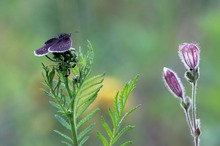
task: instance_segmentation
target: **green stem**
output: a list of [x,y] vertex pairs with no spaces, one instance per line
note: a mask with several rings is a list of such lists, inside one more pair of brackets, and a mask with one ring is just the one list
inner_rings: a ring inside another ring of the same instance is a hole
[[194,81],[192,85],[192,115],[193,121],[194,135],[193,134],[195,146],[199,146],[199,136],[197,136],[196,131],[197,128],[196,123],[196,91],[197,81]]
[[74,119],[75,118],[69,117],[71,127],[72,137],[73,142],[73,146],[78,146],[77,136],[77,132],[75,128],[76,127]]
[[191,119],[190,116],[189,111],[188,111],[184,109],[184,111],[188,125],[190,129],[191,135],[194,136],[194,131],[192,125]]
[[195,97],[196,91],[196,83],[195,81],[192,85],[192,113],[193,123],[194,131],[196,128],[196,95]]
[[70,87],[69,89],[68,77],[63,77],[65,86],[67,90],[69,97],[71,100],[73,98],[71,92]]
[[[73,107],[71,105],[71,112],[70,114],[72,115],[67,115],[69,119],[70,123],[72,136],[73,144],[74,146],[78,146],[77,135],[76,123],[75,118],[75,114],[74,114],[75,112]],[[65,86],[67,90],[69,97],[71,100],[71,102],[75,102],[74,101],[71,91],[69,87],[68,77],[63,77]]]
[[[67,110],[66,109],[61,102],[59,98],[59,97],[56,96],[56,93],[55,93],[51,84],[48,84],[49,87],[52,93],[56,100],[56,101],[62,109],[65,114],[67,115]],[[48,80],[48,79],[47,78],[47,80]]]

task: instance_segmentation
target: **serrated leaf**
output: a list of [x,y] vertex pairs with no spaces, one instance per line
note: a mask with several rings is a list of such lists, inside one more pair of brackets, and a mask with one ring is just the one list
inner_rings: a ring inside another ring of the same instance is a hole
[[89,99],[87,103],[86,101],[86,103],[82,105],[82,107],[78,109],[78,111],[76,115],[76,119],[77,118],[82,115],[85,111],[93,102],[96,98],[97,96],[97,94],[95,94],[91,96],[90,101]]
[[104,118],[102,116],[101,121],[102,125],[104,129],[110,138],[112,138],[112,132],[108,124],[106,123]]
[[96,93],[95,91],[93,94],[91,94],[88,96],[82,99],[81,97],[81,101],[77,104],[77,108],[78,108],[87,102],[88,102],[94,98],[95,99],[98,93],[102,87],[103,86],[101,86],[96,89]]
[[60,142],[68,146],[73,146],[71,144],[65,141],[62,141]]
[[71,130],[71,127],[69,123],[67,122],[65,122],[67,121],[60,116],[59,115],[55,115],[55,117],[61,124],[61,125],[65,127],[66,129]]
[[53,131],[63,137],[70,142],[73,143],[72,139],[68,136],[64,134],[57,130],[55,130]]
[[94,82],[90,84],[88,84],[88,85],[83,87],[81,91],[82,92],[84,92],[96,87],[97,86],[102,83],[104,79],[103,79],[98,82]]
[[100,74],[92,77],[88,79],[83,83],[83,87],[84,87],[90,84],[95,82],[97,80],[103,80],[104,75],[105,76],[104,72],[103,74]]
[[88,133],[94,128],[94,124],[92,124],[85,129],[78,135],[77,140],[79,141]]
[[62,108],[60,107],[61,106],[56,103],[52,101],[49,101],[50,104],[54,107],[59,110],[62,110]]
[[129,144],[130,144],[134,143],[132,141],[129,141],[125,142],[119,146],[125,146]]
[[80,142],[78,145],[78,146],[82,146],[89,138],[89,136],[85,136]]
[[93,117],[94,117],[94,115],[100,110],[98,108],[94,110],[89,114],[87,115],[81,120],[80,121],[77,125],[77,129],[88,121]]
[[116,114],[117,120],[119,117],[119,112],[120,114],[119,109],[121,108],[118,108],[118,100],[119,92],[117,92],[115,97],[114,100],[114,110]]
[[134,128],[134,126],[128,125],[126,126],[125,126],[122,130],[118,132],[117,136],[114,138],[113,143],[114,144],[125,132]]
[[104,146],[108,146],[108,142],[106,138],[99,132],[97,132],[97,135],[100,140]]
[[118,125],[120,127],[122,123],[126,118],[128,116],[138,108],[140,107],[140,104],[131,109],[127,112],[126,112],[119,122]]
[[114,114],[116,114],[112,112],[110,108],[108,111],[108,112],[111,119],[111,120],[113,127],[116,127],[116,120],[117,120]]
[[[111,144],[114,144],[126,131],[130,130],[135,127],[130,125],[126,126],[121,130],[119,132],[121,125],[127,116],[129,115],[139,107],[140,105],[137,106],[133,108],[124,114],[124,117],[122,114],[124,110],[125,105],[127,101],[127,99],[129,95],[134,88],[138,77],[138,75],[135,77],[124,86],[121,92],[117,92],[116,97],[115,95],[114,101],[113,112],[110,108],[109,111],[109,116],[110,116],[113,127],[114,133],[110,134],[112,133],[108,132],[111,131],[111,130],[108,125],[104,125],[107,123],[101,119],[102,123],[103,126],[105,131],[108,131],[107,133],[110,139]],[[97,133],[100,140],[104,143],[105,140],[105,144],[108,145],[108,141],[107,140],[101,133]],[[133,143],[131,142],[133,141],[128,141],[124,143],[123,142],[122,146]],[[113,135],[111,136],[109,136],[109,135]]]
[[84,97],[89,96],[98,92],[99,92],[99,91],[102,87],[102,85],[90,91],[83,93],[85,94],[80,95],[79,99],[83,98]]
[[45,93],[48,97],[54,98],[54,95],[44,89],[41,88],[41,91]]
[[58,81],[56,80],[54,80],[55,86],[53,89],[53,91],[57,91],[56,94],[57,97],[58,95],[60,90],[59,90],[61,85],[61,81],[59,77]]

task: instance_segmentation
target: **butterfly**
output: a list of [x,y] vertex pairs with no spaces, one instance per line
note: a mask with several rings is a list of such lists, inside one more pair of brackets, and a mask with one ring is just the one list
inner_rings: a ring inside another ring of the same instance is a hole
[[59,35],[46,41],[42,47],[34,51],[34,54],[37,56],[42,56],[46,55],[50,52],[55,53],[62,53],[67,51],[71,49],[72,47],[72,43],[71,34],[70,34],[63,33]]

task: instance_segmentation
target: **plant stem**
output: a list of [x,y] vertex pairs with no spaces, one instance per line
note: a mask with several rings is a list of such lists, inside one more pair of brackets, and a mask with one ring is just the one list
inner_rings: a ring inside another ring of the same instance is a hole
[[77,135],[77,133],[75,132],[77,132],[75,128],[76,127],[75,124],[74,119],[70,117],[69,120],[70,120],[71,130],[72,134],[73,146],[78,146]]
[[192,125],[191,119],[190,116],[189,111],[188,111],[184,109],[184,111],[188,125],[190,129],[191,135],[194,136],[194,131]]
[[63,77],[65,86],[66,88],[70,99],[72,99],[72,96],[70,88],[69,89],[68,77]]
[[193,121],[194,135],[193,134],[195,146],[199,146],[199,135],[197,135],[196,130],[197,130],[196,119],[196,91],[197,81],[194,81],[192,85],[192,117]]
[[[69,119],[71,128],[72,136],[73,144],[74,146],[78,146],[77,135],[76,125],[76,121],[74,120],[75,118],[75,114],[74,114],[75,112],[72,106],[71,105],[71,110],[70,115],[67,115],[67,116]],[[73,103],[74,101],[71,91],[69,87],[68,77],[65,77],[63,76],[65,86],[68,93],[69,97],[72,101]]]
[[192,112],[193,124],[195,130],[196,128],[196,95],[195,97],[196,91],[196,80],[192,85]]

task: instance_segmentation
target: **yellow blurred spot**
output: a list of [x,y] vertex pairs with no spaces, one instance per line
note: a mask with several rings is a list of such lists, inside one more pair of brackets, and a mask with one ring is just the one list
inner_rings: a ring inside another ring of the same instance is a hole
[[[91,108],[95,108],[98,107],[102,109],[103,110],[108,110],[108,109],[113,107],[114,101],[115,96],[117,92],[122,90],[123,86],[122,82],[118,79],[113,77],[107,76],[106,76],[103,82],[103,86],[98,94],[98,95],[93,104],[92,102]],[[126,108],[127,107],[130,105],[131,101],[131,100],[129,97],[128,99]]]

